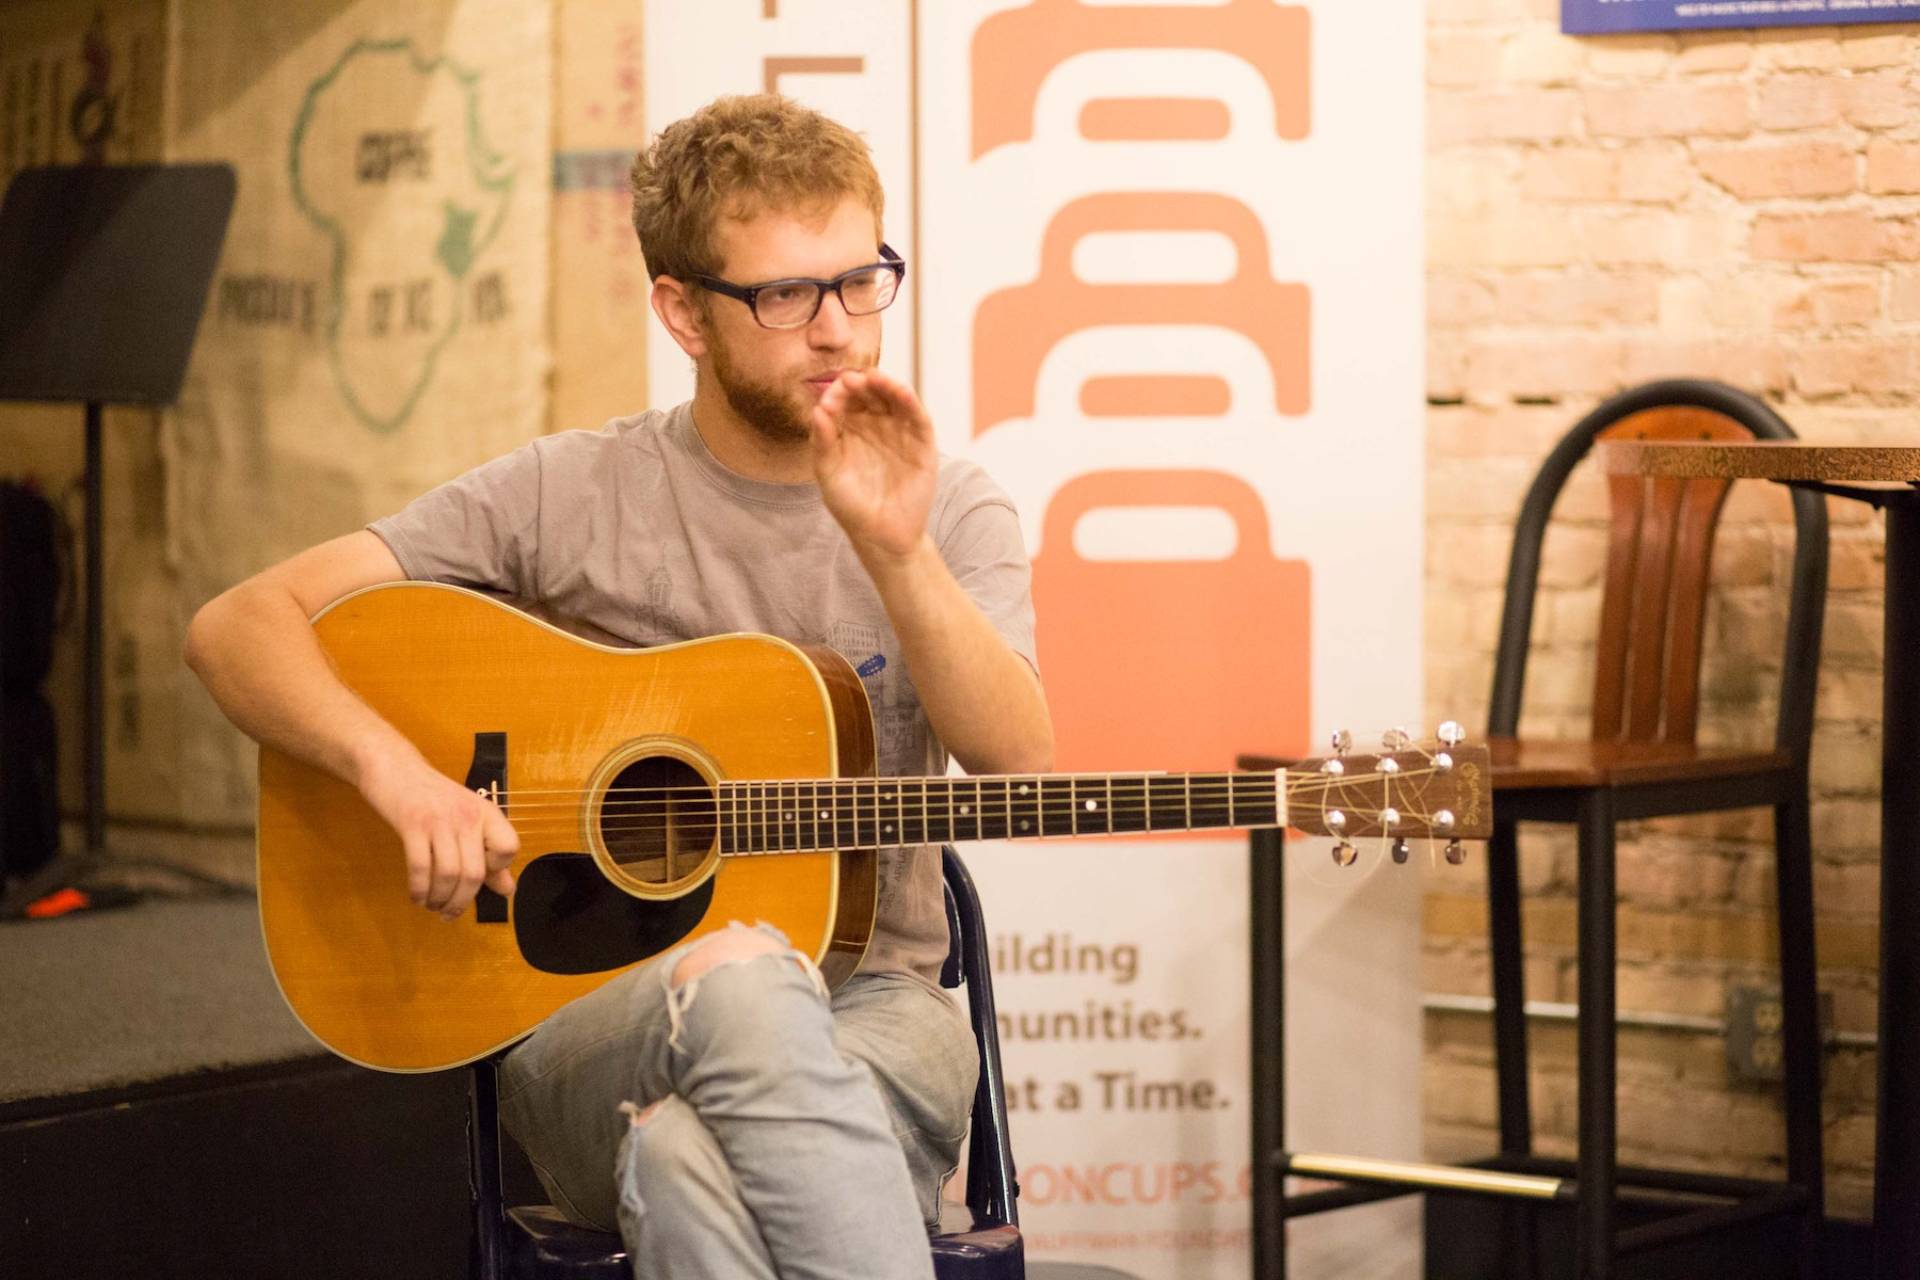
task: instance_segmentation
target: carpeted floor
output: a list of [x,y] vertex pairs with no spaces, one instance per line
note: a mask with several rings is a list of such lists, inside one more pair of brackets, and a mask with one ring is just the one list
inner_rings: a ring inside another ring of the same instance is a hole
[[289,1013],[271,977],[260,934],[256,904],[251,898],[151,899],[129,907],[42,921],[0,923],[0,1103],[130,1085],[202,1071],[280,1061],[325,1052]]

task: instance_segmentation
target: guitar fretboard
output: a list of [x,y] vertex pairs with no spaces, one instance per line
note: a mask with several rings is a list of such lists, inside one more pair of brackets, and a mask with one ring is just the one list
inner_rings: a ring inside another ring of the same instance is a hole
[[721,854],[732,855],[905,846],[969,841],[1277,826],[1281,820],[1274,773],[1140,774],[997,776],[970,778],[876,778],[722,783],[716,800]]

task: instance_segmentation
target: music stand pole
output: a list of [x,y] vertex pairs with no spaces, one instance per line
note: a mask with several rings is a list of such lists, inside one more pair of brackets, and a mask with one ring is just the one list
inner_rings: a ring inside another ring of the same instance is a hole
[[86,822],[85,850],[90,860],[105,854],[103,615],[103,489],[102,468],[103,402],[92,398],[86,402],[85,517],[85,577],[86,581],[83,736]]

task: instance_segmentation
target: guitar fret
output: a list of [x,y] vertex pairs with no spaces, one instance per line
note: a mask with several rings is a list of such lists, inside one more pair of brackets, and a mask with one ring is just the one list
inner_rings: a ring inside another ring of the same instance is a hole
[[1195,775],[1200,785],[1200,794],[1193,820],[1196,829],[1216,829],[1232,826],[1230,775],[1220,774]]
[[1039,798],[1038,833],[1043,836],[1074,835],[1074,782],[1073,778],[1043,777],[1036,780]]
[[1009,789],[1006,778],[987,778],[976,781],[976,790],[979,798],[976,811],[977,835],[984,839],[1007,839],[1011,834],[1010,805],[1007,799]]
[[1078,783],[1076,779],[1069,778],[1068,783],[1068,799],[1069,835],[1079,835],[1078,823],[1080,808],[1080,801],[1078,795]]
[[[978,840],[983,838],[981,819],[981,782],[977,779],[961,779],[958,785],[961,789],[962,807],[959,817],[972,819],[972,837],[964,835],[965,828],[956,823],[956,838]],[[970,794],[964,789],[971,786]]]
[[1107,806],[1106,831],[1110,834],[1144,830],[1144,816],[1135,802],[1136,796],[1135,788],[1140,784],[1137,775],[1108,775],[1106,780]]
[[[1043,820],[1042,799],[1037,778],[1032,785],[1024,781],[1016,783],[1009,779],[1009,813],[1010,837],[1025,837],[1041,834],[1040,824]],[[1017,794],[1022,807],[1016,824],[1014,798]]]
[[856,784],[852,782],[839,782],[833,786],[835,849],[849,849],[858,847]]
[[[948,779],[923,779],[920,784],[921,790],[922,818],[920,844],[947,843],[952,840],[952,785]],[[936,829],[935,819],[941,819],[944,825]],[[940,788],[940,794],[936,795],[936,788]]]
[[1252,829],[1277,825],[1277,805],[1272,776],[1253,773],[1234,775],[1234,785],[1244,792],[1239,799],[1237,824]]
[[1186,810],[1184,797],[1185,781],[1183,777],[1164,775],[1158,775],[1149,780],[1149,809],[1152,819],[1151,828],[1163,830],[1187,830],[1184,818]]

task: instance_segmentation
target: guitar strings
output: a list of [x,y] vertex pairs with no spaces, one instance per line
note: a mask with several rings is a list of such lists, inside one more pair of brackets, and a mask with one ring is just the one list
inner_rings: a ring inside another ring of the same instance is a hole
[[[850,782],[878,787],[889,785],[885,779],[837,779],[722,783],[737,809],[722,819],[715,804],[705,816],[717,832],[739,839],[742,848],[721,851],[723,856],[781,852],[833,851],[837,847],[906,847],[877,840],[897,823],[905,833],[915,823],[931,843],[930,825],[945,816],[950,839],[973,817],[976,838],[1053,839],[1105,834],[1137,834],[1113,831],[1110,818],[1103,823],[1098,811],[1085,811],[1086,797],[1060,793],[1059,782],[1091,777],[1103,779],[1109,800],[1108,814],[1133,811],[1150,819],[1161,802],[1178,808],[1189,821],[1160,828],[1167,832],[1210,828],[1206,824],[1190,825],[1190,805],[1213,806],[1216,811],[1204,816],[1216,824],[1212,829],[1279,824],[1234,822],[1238,814],[1217,812],[1221,803],[1257,805],[1270,798],[1263,792],[1273,776],[1263,770],[1180,777],[1178,792],[1167,786],[1157,797],[1153,782],[1168,782],[1167,774],[1113,775],[1043,775],[1056,785],[1036,788],[1035,804],[1019,801],[1018,817],[1030,814],[1041,826],[1038,832],[1024,833],[1010,827],[1015,815],[1002,812],[1002,804],[1014,799],[1009,793],[984,798],[981,815],[954,812],[955,794],[939,795],[942,784],[963,789],[976,779],[905,779],[886,794],[852,795],[853,806],[833,805],[831,817],[817,821],[811,812],[818,796],[802,795],[798,789]],[[642,799],[617,800],[603,806],[599,831],[608,836],[659,830],[672,817],[676,796],[712,802],[713,790],[701,784],[672,787],[615,788],[608,791],[641,795]],[[1289,774],[1287,800],[1307,800],[1317,791],[1323,816],[1328,795],[1351,790],[1371,781],[1398,779],[1404,784],[1437,772],[1429,768],[1402,771],[1398,774]],[[578,803],[512,805],[513,789],[508,789],[509,818],[528,809],[559,809],[575,817],[526,818],[514,823],[517,831],[575,833],[584,816]],[[861,825],[868,824],[876,840],[848,846],[818,841],[822,821],[831,830],[851,825],[857,842]],[[1105,824],[1107,831],[1046,831],[1065,817],[1076,828],[1083,812],[1091,815],[1094,828]],[[1431,816],[1409,806],[1401,817],[1431,827]],[[588,789],[528,790],[518,794],[586,794]],[[1003,822],[1010,824],[1005,835],[979,836],[982,826],[996,826]],[[1404,835],[1431,838],[1431,832],[1409,831]],[[1366,822],[1366,808],[1354,807],[1354,813]],[[789,803],[798,806],[782,815],[778,808]],[[778,794],[781,787],[797,788],[792,795]],[[1382,829],[1376,833],[1384,839],[1396,834]],[[1353,835],[1371,838],[1376,831],[1357,832]],[[757,797],[741,789],[763,788]],[[815,840],[803,838],[811,827]],[[737,812],[743,802],[749,812]]]
[[[1268,771],[1233,771],[1190,775],[1154,773],[1124,774],[1087,773],[1083,774],[1004,775],[975,778],[851,777],[808,779],[722,780],[718,788],[738,794],[743,788],[892,786],[906,795],[909,785],[927,788],[1008,787],[1026,778],[1033,778],[1040,793],[1052,792],[1055,799],[1063,786],[1087,779],[1106,780],[1115,785],[1149,788],[1156,783],[1181,786],[1183,792],[1189,778],[1199,787],[1248,789],[1245,784],[1270,787],[1275,775]],[[519,795],[566,795],[713,796],[715,788],[710,783],[608,788],[505,788],[501,793],[511,802]],[[1410,779],[1438,772],[1430,766],[1393,773],[1339,774],[1288,774],[1288,796],[1318,789],[1339,788],[1382,779]],[[529,809],[549,802],[516,805]],[[561,807],[575,807],[571,802],[558,802]]]

